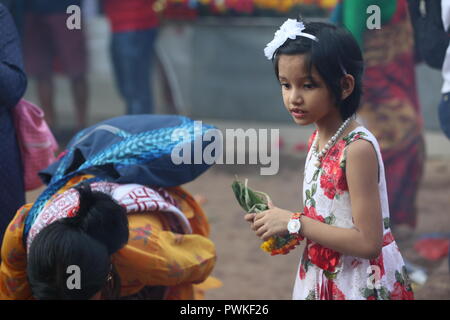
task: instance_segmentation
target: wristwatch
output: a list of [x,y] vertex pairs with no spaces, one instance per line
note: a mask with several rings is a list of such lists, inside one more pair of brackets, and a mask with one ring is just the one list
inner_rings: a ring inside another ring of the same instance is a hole
[[301,213],[293,213],[291,218],[287,225],[287,228],[290,234],[297,234],[299,233],[301,228],[301,224],[300,219]]

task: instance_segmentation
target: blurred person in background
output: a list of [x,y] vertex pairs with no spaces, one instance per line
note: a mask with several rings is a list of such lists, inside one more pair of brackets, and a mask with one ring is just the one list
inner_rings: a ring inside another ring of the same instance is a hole
[[155,53],[154,48],[157,37],[160,20],[154,8],[155,0],[103,0],[105,12],[111,24],[112,35],[110,47],[112,61],[116,82],[120,95],[125,100],[127,114],[148,114],[154,112],[154,106],[151,81],[151,76],[154,65],[154,59]]
[[409,10],[412,24],[414,28],[416,41],[416,54],[420,60],[422,60],[430,67],[441,71],[444,82],[441,91],[442,97],[438,109],[438,116],[441,128],[445,135],[450,139],[450,45],[450,39],[449,35],[450,27],[450,0],[408,0]]
[[81,6],[81,0],[27,0],[24,33],[24,47],[26,71],[30,76],[35,78],[40,105],[46,114],[46,121],[53,128],[58,126],[54,101],[54,88],[53,77],[56,70],[69,78],[76,112],[76,130],[86,127],[88,103],[88,88],[86,76],[87,66],[87,58],[84,25],[79,29],[70,30],[67,26],[67,19],[71,16],[67,12],[67,8],[72,5]]
[[[408,236],[416,228],[417,218],[416,199],[423,172],[425,156],[425,147],[423,133],[423,118],[420,107],[416,88],[413,29],[410,22],[406,0],[341,0],[340,5],[340,14],[335,15],[337,22],[343,23],[355,36],[363,50],[366,67],[364,79],[364,93],[359,116],[367,128],[374,133],[380,144],[383,160],[385,165],[391,221],[394,233],[397,237]],[[381,20],[381,28],[370,30],[367,25],[367,21],[370,16],[367,12],[367,8],[372,5],[376,5],[380,8]]]
[[[442,93],[442,98],[441,102],[439,106],[439,118],[442,130],[449,140],[450,138],[450,45],[446,52],[442,71],[442,75],[444,80],[444,84],[441,91]],[[441,3],[443,26],[446,31],[450,30],[450,0],[442,0]]]
[[8,9],[13,17],[16,24],[16,28],[21,36],[23,32],[23,25],[24,13],[25,1],[27,0],[0,0],[0,3],[4,4]]
[[22,97],[27,87],[27,79],[23,69],[22,53],[18,34],[12,18],[6,7],[0,4],[0,112],[0,151],[1,155],[0,164],[0,204],[1,208],[0,219],[0,239],[3,239],[3,235],[7,226],[14,215],[16,210],[24,204],[25,200],[25,195],[23,177],[23,169],[21,163],[21,158],[12,116],[12,110]]

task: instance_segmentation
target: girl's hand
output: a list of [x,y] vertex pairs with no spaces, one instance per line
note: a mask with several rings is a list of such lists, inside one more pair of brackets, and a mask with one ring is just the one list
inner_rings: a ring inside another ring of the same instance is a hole
[[244,217],[244,219],[248,222],[252,224],[252,228],[254,231],[253,227],[253,225],[254,219],[256,214],[254,213],[247,213]]
[[291,218],[292,212],[273,206],[273,204],[269,204],[270,209],[259,213],[254,216],[253,229],[256,231],[256,235],[265,241],[266,240],[275,235],[281,235],[288,234],[287,225]]

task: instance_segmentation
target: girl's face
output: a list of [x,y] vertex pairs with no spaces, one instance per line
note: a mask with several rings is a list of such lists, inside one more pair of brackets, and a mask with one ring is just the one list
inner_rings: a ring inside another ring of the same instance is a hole
[[292,116],[295,122],[300,125],[308,125],[314,123],[326,122],[340,116],[332,95],[325,82],[319,74],[313,65],[310,76],[305,62],[305,55],[280,55],[278,62],[278,68],[279,72],[278,76],[282,89],[282,95],[285,106]]

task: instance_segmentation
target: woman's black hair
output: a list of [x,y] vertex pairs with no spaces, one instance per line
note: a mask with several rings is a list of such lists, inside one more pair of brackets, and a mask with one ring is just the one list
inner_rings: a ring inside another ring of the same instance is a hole
[[[111,254],[119,250],[128,242],[129,232],[125,209],[118,204],[108,195],[98,192],[92,192],[88,186],[77,188],[80,194],[80,206],[76,216],[58,220],[44,228],[35,238],[30,247],[27,264],[27,274],[33,296],[38,299],[48,300],[59,299],[90,299],[97,293],[107,287],[108,277],[112,275],[114,282],[113,292],[117,295],[120,288],[120,281],[111,262]],[[80,276],[78,288],[73,277],[76,271]]]
[[[317,41],[301,36],[297,36],[295,40],[289,39],[275,52],[273,60],[276,76],[279,77],[278,63],[280,55],[290,55],[305,54],[306,66],[310,76],[314,65],[330,90],[334,98],[343,120],[344,120],[355,114],[359,107],[362,94],[362,80],[364,69],[363,55],[358,44],[350,32],[345,29],[328,23],[318,22],[305,23],[305,28],[303,32],[316,36],[319,40]],[[341,79],[346,73],[352,75],[355,80],[355,84],[353,92],[344,100],[341,99],[342,92]]]

